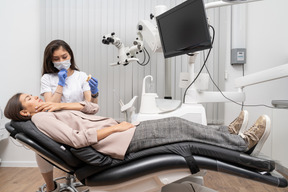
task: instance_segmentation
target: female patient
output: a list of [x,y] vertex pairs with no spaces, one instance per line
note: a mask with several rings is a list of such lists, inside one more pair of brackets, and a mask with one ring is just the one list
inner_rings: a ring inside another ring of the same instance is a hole
[[250,128],[242,133],[238,133],[240,129],[241,119],[235,120],[239,123],[233,123],[237,126],[228,126],[226,131],[224,131],[195,123],[176,117],[167,118],[159,120],[155,120],[145,121],[136,126],[127,122],[118,123],[114,119],[94,115],[99,109],[97,104],[88,102],[74,103],[54,103],[44,102],[37,96],[33,96],[28,94],[18,93],[11,98],[6,105],[4,113],[7,118],[17,121],[30,120],[30,118],[39,130],[57,142],[66,144],[76,148],[91,146],[97,150],[114,158],[123,159],[126,153],[135,152],[143,149],[176,142],[187,141],[192,141],[210,144],[238,151],[244,152],[252,148],[261,140],[266,140],[269,133],[270,125],[270,120],[268,116],[264,115],[259,117],[255,124]]

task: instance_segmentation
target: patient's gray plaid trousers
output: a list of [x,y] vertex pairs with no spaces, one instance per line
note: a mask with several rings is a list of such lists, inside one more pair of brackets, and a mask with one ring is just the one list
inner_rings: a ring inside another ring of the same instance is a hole
[[199,142],[209,144],[226,148],[238,151],[246,151],[248,146],[247,144],[241,136],[232,134],[229,134],[227,126],[207,126],[199,124],[177,117],[170,117],[162,119],[154,120],[150,120],[141,122],[137,127],[132,140],[128,149],[126,153],[135,152],[147,148],[155,147],[161,145],[174,143],[188,141]]

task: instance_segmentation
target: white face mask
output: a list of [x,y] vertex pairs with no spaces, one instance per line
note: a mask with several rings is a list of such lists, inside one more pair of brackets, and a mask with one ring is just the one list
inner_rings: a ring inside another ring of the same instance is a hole
[[65,69],[68,70],[70,68],[71,64],[70,60],[64,60],[66,61],[58,62],[53,62],[55,68],[57,68],[60,72],[61,69]]

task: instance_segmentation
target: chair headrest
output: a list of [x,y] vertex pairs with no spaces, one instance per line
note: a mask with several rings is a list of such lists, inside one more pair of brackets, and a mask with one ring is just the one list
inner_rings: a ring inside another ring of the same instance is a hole
[[15,136],[18,132],[15,128],[10,125],[10,122],[9,122],[5,124],[5,127],[8,132],[9,132],[10,136],[14,138],[15,140]]

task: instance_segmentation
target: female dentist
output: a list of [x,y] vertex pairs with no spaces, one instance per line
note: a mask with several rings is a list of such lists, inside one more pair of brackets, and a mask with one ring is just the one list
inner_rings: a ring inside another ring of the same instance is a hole
[[68,44],[62,40],[54,40],[48,44],[44,52],[44,57],[42,73],[41,84],[41,95],[44,96],[45,101],[70,103],[73,102],[80,102],[86,100],[94,103],[98,103],[97,95],[98,97],[98,81],[93,76],[87,83],[87,74],[79,70],[75,63],[74,56],[72,50]]
[[[87,83],[87,74],[79,70],[75,63],[73,51],[70,47],[65,41],[61,40],[54,40],[48,44],[45,49],[44,54],[42,73],[41,84],[41,94],[44,98],[46,102],[65,103],[69,103],[85,101],[89,101],[94,103],[98,103],[98,96],[99,92],[98,87],[98,81],[93,76]],[[41,173],[45,181],[46,185],[46,192],[57,192],[61,190],[59,184],[53,181],[53,166],[49,163],[41,158],[40,156],[36,155],[36,160]]]

